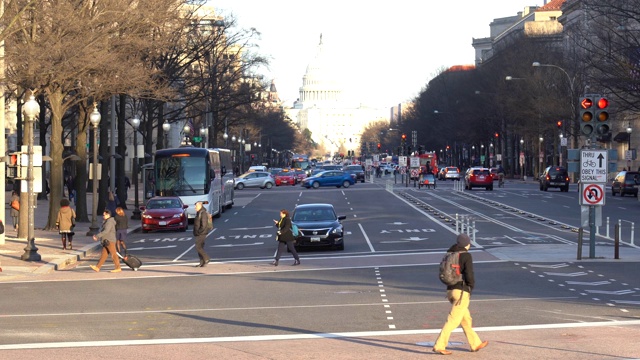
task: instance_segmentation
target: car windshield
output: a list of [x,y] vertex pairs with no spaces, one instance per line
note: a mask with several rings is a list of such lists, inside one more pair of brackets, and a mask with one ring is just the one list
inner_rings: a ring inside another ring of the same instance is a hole
[[292,173],[290,172],[280,172],[276,175],[281,176],[292,176]]
[[484,170],[476,169],[478,170],[474,170],[473,173],[475,175],[489,175],[489,170]]
[[296,222],[297,221],[301,222],[308,221],[331,221],[336,220],[336,216],[334,211],[330,208],[308,208],[304,209],[300,209],[295,211],[292,221]]
[[170,199],[166,200],[152,200],[147,203],[147,209],[165,209],[176,208],[180,208],[180,205],[178,200]]
[[551,168],[549,171],[549,175],[551,176],[562,175],[564,174],[565,170],[561,168]]

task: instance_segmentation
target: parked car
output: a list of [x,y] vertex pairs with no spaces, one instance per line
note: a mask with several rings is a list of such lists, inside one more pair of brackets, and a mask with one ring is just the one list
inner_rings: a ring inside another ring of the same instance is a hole
[[143,233],[160,230],[173,230],[186,231],[188,227],[188,220],[186,212],[188,206],[183,203],[179,197],[153,197],[147,201],[146,205],[140,206],[141,214],[141,228]]
[[350,186],[355,184],[355,181],[350,174],[340,170],[323,171],[314,176],[308,177],[302,181],[302,186],[308,188],[318,188],[321,186],[330,186],[343,187],[347,188]]
[[300,232],[300,236],[296,238],[296,248],[303,247],[319,247],[324,246],[339,250],[344,250],[344,229],[341,220],[347,219],[345,215],[339,216],[336,213],[333,205],[324,203],[298,205],[294,210],[292,216],[292,223],[296,224]]
[[441,180],[460,180],[460,173],[458,168],[456,167],[444,167],[444,173],[441,169],[440,173],[442,174]]
[[568,192],[569,188],[569,175],[567,171],[564,167],[558,166],[548,166],[540,176],[539,181],[539,187],[541,191],[547,191],[551,187],[559,188],[562,192]]
[[258,187],[263,189],[265,188],[270,189],[275,185],[275,181],[269,172],[256,171],[247,173],[235,178],[235,189],[241,190],[246,187]]
[[623,196],[628,194],[637,197],[638,195],[638,185],[640,185],[640,173],[632,171],[620,171],[616,176],[613,181],[611,186],[612,196],[619,194]]
[[343,168],[343,172],[344,171],[350,174],[351,174],[355,181],[356,182],[366,183],[365,182],[365,174],[363,169],[361,165],[348,165]]
[[487,190],[493,190],[493,177],[489,168],[476,167],[472,167],[474,168],[469,168],[465,174],[465,189],[470,190],[474,187],[483,187]]
[[295,185],[297,182],[296,178],[295,173],[294,171],[286,170],[287,169],[280,171],[275,177],[275,184],[276,186],[285,185]]

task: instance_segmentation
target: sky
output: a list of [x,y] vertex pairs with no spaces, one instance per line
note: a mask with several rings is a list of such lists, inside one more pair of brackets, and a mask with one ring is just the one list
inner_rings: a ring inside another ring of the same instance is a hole
[[208,0],[218,13],[234,15],[240,28],[255,28],[262,34],[256,41],[259,47],[258,52],[269,59],[269,68],[260,70],[267,80],[274,79],[280,99],[289,105],[299,97],[299,89],[308,64],[314,59],[321,34],[323,38],[323,51],[330,55],[337,65],[333,70],[343,89],[345,99],[372,106],[386,108],[414,99],[425,85],[442,70],[454,65],[474,64],[475,53],[472,44],[473,38],[489,37],[489,24],[496,18],[514,16],[528,6],[543,6],[545,0],[405,0],[383,1],[345,0],[300,1],[286,0]]

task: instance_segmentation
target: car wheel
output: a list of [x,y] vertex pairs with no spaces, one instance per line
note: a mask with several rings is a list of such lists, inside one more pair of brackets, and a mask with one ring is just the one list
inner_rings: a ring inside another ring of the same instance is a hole
[[343,187],[346,188],[348,188],[350,186],[350,182],[345,180],[343,183]]
[[265,186],[267,189],[271,189],[273,187],[273,183],[269,182],[268,181],[265,185]]
[[613,187],[611,191],[612,196],[615,196],[616,194],[614,190],[613,191]]
[[543,191],[548,191],[548,187],[546,185],[544,186],[543,187]]
[[142,233],[146,233],[145,234],[149,232],[149,230],[143,229],[142,228]]
[[236,187],[238,190],[242,190],[244,188],[244,184],[242,183],[238,183]]
[[543,191],[543,187],[542,183],[540,183],[539,190],[542,191]]
[[364,178],[362,181],[361,179],[361,183],[365,183],[365,182]]
[[336,245],[336,250],[342,250],[340,251],[344,250],[344,241],[343,243],[337,246]]
[[319,188],[320,185],[319,182],[314,182],[312,185],[313,188],[315,189]]
[[184,228],[181,229],[182,232],[186,232],[188,228],[188,223],[187,223]]
[[564,187],[563,188],[562,190],[565,192],[568,192],[569,190],[569,186],[568,185]]
[[491,186],[487,187],[488,192],[489,191],[492,191],[493,190],[493,186]]

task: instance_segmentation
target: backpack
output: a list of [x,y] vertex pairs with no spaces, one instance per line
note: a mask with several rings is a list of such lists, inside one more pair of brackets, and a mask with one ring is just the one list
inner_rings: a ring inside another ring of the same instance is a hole
[[439,278],[444,285],[452,286],[464,280],[460,271],[460,266],[459,262],[460,252],[447,252],[443,258],[440,264],[439,273]]
[[205,215],[207,219],[206,231],[207,233],[213,230],[213,224],[212,215],[205,213]]
[[298,237],[300,234],[298,227],[296,224],[292,224],[292,233],[294,237]]

